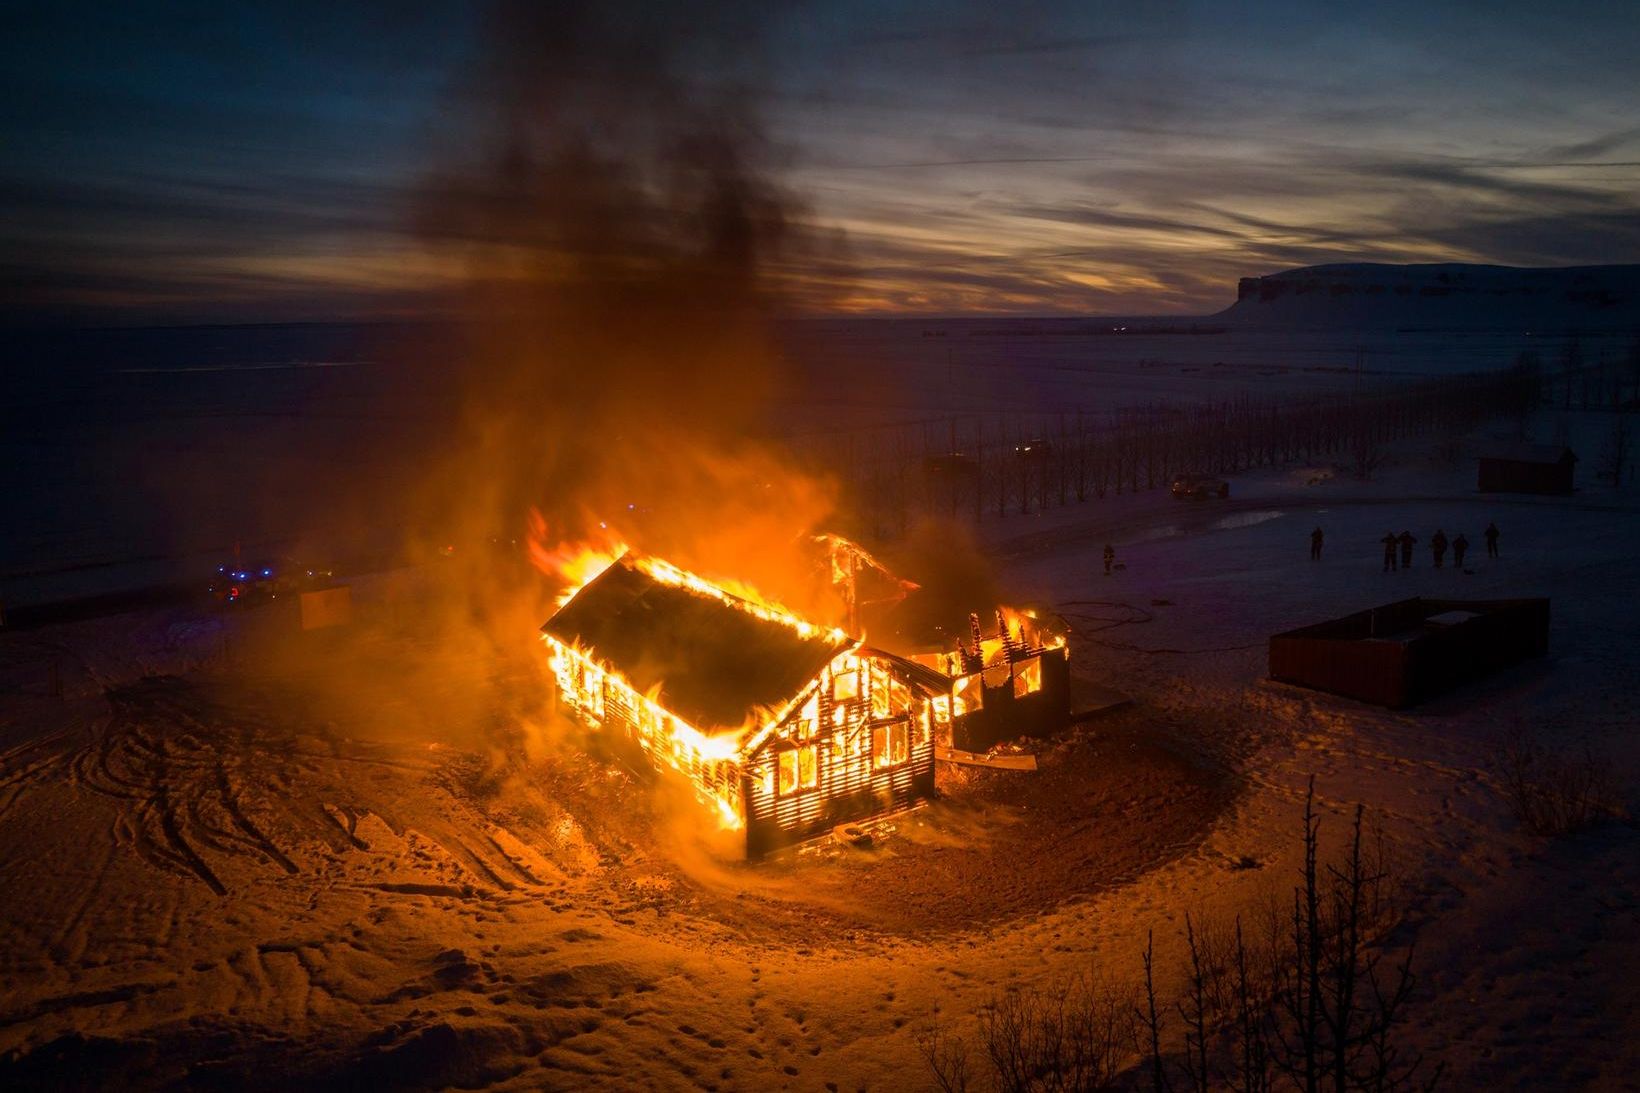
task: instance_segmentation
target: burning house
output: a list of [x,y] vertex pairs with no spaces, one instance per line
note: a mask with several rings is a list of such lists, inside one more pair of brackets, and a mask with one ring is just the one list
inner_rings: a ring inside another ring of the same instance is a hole
[[951,695],[951,716],[937,739],[940,745],[962,751],[984,752],[1000,742],[1022,736],[1043,737],[1065,728],[1070,716],[1070,677],[1065,639],[1033,617],[1004,609],[997,612],[995,635],[985,636],[977,616],[969,616],[970,640],[956,642],[955,651],[915,655],[913,660],[938,670],[947,680]]
[[650,764],[681,773],[727,828],[743,832],[749,857],[831,831],[841,824],[907,808],[935,794],[935,747],[977,752],[1018,736],[1045,736],[1064,727],[1070,715],[1069,674],[1064,637],[1027,613],[998,610],[996,634],[985,634],[976,615],[952,650],[898,655],[857,637],[861,606],[891,606],[917,585],[899,580],[853,543],[821,535],[833,590],[842,603],[849,630],[813,623],[746,591],[732,592],[658,558],[624,550],[540,555],[538,564],[579,584],[541,628],[561,702],[580,720]]
[[934,737],[950,732],[953,681],[932,668],[865,645],[847,632],[814,624],[768,604],[738,596],[664,561],[628,552],[574,593],[542,628],[561,700],[584,722],[640,749],[651,763],[681,772],[728,827],[743,831],[750,857],[823,833],[842,823],[911,806],[934,793]]

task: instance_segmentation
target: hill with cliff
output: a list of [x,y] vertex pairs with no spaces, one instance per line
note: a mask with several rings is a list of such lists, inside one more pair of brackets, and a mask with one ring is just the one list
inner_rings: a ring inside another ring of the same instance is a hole
[[1457,264],[1390,265],[1361,263],[1312,266],[1239,280],[1237,303],[1211,318],[1237,327],[1360,328],[1556,331],[1640,330],[1640,265],[1534,268]]

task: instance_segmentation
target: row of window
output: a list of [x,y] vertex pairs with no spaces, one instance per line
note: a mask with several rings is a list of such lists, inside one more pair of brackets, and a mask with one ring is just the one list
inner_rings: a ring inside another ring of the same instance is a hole
[[839,704],[860,699],[864,682],[868,685],[872,717],[885,718],[909,712],[912,705],[912,694],[909,685],[888,671],[874,664],[835,673],[831,680],[832,702]]
[[1042,665],[1039,656],[1013,664],[1000,664],[976,674],[956,677],[953,686],[952,715],[960,716],[983,707],[984,687],[999,689],[1007,685],[1011,677],[1013,698],[1020,699],[1040,691],[1042,687]]
[[[778,752],[776,758],[776,791],[781,797],[815,789],[818,785],[818,744],[809,744],[796,748]],[[908,722],[896,722],[891,724],[874,727],[871,732],[871,761],[873,769],[881,770],[900,766],[910,760],[910,727]]]

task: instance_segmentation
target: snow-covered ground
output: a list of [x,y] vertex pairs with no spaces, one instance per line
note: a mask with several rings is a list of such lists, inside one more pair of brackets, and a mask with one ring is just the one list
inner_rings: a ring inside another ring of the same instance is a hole
[[[416,457],[446,442],[465,379],[447,329],[337,326],[58,332],[19,339],[0,377],[0,603],[14,607],[157,585],[198,583],[239,542],[253,557],[285,554],[337,563],[400,545],[407,536],[443,536],[449,529],[414,525],[389,501],[419,480]],[[925,422],[937,445],[949,425],[967,439],[981,422],[990,440],[1037,430],[1052,436],[1064,420],[1106,421],[1113,410],[1165,401],[1260,400],[1364,390],[1426,377],[1499,370],[1530,349],[1553,371],[1565,347],[1564,337],[1502,332],[1355,330],[1225,330],[1210,334],[1148,333],[1093,334],[1125,320],[806,320],[782,327],[782,345],[791,367],[767,428],[780,434],[855,433],[863,451],[885,425],[884,444]],[[1586,361],[1623,361],[1632,337],[1587,335],[1580,344]]]
[[[1133,696],[1131,708],[1086,725],[1045,753],[1039,774],[948,780],[945,800],[886,826],[869,854],[820,847],[755,867],[718,861],[667,795],[571,747],[544,721],[526,625],[515,655],[430,633],[396,607],[353,634],[272,640],[273,615],[205,618],[178,611],[104,619],[0,638],[0,663],[23,685],[0,696],[0,1084],[29,1087],[209,1085],[559,1088],[916,1089],[929,1084],[912,1038],[934,1013],[960,1025],[996,991],[1090,968],[1131,981],[1150,928],[1166,980],[1176,981],[1184,913],[1231,914],[1292,883],[1303,787],[1314,774],[1328,838],[1358,800],[1381,822],[1407,883],[1403,933],[1417,936],[1422,985],[1408,1037],[1447,1065],[1449,1088],[1633,1088],[1640,1061],[1634,970],[1640,966],[1640,836],[1625,822],[1551,842],[1518,830],[1487,759],[1509,728],[1528,724],[1554,743],[1599,748],[1634,810],[1639,775],[1640,495],[1592,485],[1568,499],[1478,497],[1470,458],[1447,463],[1413,446],[1367,483],[1306,467],[1237,477],[1231,502],[1179,503],[1159,491],[991,523],[982,532],[1011,594],[1057,606],[1072,625],[1076,673]],[[1265,641],[1272,632],[1415,594],[1553,597],[1550,657],[1407,712],[1389,712],[1265,680]],[[1467,572],[1432,569],[1425,545],[1437,526],[1475,542]],[[1407,528],[1422,541],[1410,572],[1380,573],[1378,537]],[[1487,561],[1479,530],[1498,523],[1503,556]],[[1098,556],[1108,541],[1125,567],[1105,578]],[[1308,561],[1308,533],[1326,530],[1324,559]]]

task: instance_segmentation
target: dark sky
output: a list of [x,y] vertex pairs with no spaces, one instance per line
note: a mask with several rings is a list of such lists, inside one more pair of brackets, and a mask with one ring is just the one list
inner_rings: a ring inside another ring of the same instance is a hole
[[[1640,14],[1632,3],[1045,3],[1037,4],[850,2],[772,6],[755,96],[792,188],[807,199],[812,217],[845,233],[857,276],[835,306],[870,312],[1164,313],[1213,311],[1231,301],[1236,277],[1326,261],[1466,261],[1550,265],[1640,261]],[[465,264],[408,227],[432,160],[463,141],[460,90],[485,63],[476,8],[459,5],[330,3],[237,5],[33,5],[6,15],[0,57],[0,275],[7,319],[94,322],[362,318],[415,313],[468,274]]]

